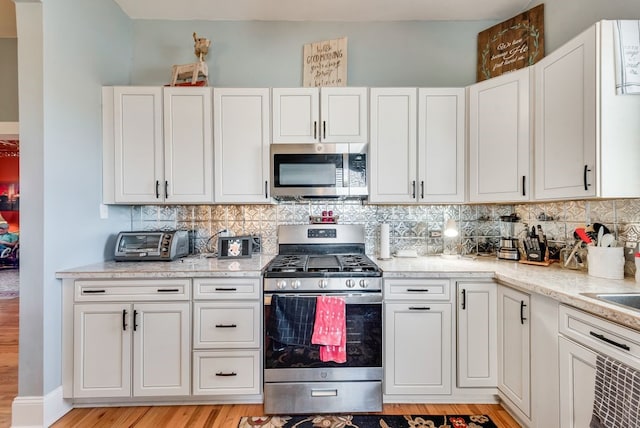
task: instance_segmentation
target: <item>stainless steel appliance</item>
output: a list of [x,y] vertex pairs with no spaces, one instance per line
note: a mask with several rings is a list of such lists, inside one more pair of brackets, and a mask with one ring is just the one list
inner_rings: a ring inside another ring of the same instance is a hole
[[[365,253],[363,225],[316,225],[280,225],[278,231],[279,253],[264,269],[265,332],[264,341],[264,410],[271,414],[354,412],[382,411],[382,307],[381,270]],[[345,302],[347,349],[346,363],[322,362],[316,346],[284,345],[273,339],[271,329],[276,323],[272,301],[283,296],[312,304],[319,295],[341,296]]]
[[367,145],[350,143],[338,144],[270,144],[271,195],[275,198],[343,198],[352,197],[363,198],[368,195],[367,158]]
[[506,216],[501,216],[499,224],[501,236],[496,258],[508,260],[519,260],[520,256],[518,240],[514,233],[514,226],[520,219],[514,214]]
[[187,231],[135,231],[131,232],[121,232],[117,235],[113,258],[117,261],[169,261],[174,260],[179,257],[186,256],[189,252],[189,239]]

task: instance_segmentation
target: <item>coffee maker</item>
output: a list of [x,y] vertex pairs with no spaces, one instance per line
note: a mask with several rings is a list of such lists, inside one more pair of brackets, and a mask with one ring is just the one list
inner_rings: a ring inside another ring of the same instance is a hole
[[518,239],[514,233],[515,225],[520,219],[515,213],[507,216],[501,216],[499,224],[500,228],[500,238],[499,247],[497,253],[497,258],[507,260],[520,260],[520,253],[518,249]]

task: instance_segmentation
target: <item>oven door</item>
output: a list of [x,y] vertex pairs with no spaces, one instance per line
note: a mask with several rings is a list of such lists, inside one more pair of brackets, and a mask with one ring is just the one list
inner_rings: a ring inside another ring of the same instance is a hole
[[[332,292],[330,295],[344,298],[346,305],[347,359],[346,363],[322,362],[319,357],[319,348],[313,345],[309,347],[292,345],[281,345],[267,336],[265,327],[264,344],[264,382],[351,381],[382,380],[382,293],[345,294]],[[265,295],[264,320],[267,327],[271,311],[271,295]],[[284,295],[315,299],[319,294],[290,294]]]

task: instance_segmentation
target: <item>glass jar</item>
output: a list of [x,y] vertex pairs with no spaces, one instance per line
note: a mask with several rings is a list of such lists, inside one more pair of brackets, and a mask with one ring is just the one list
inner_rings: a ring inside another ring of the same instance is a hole
[[579,245],[576,249],[576,244],[568,245],[560,250],[560,263],[563,268],[579,270],[586,270],[588,266],[587,265],[587,249],[582,247],[580,242]]

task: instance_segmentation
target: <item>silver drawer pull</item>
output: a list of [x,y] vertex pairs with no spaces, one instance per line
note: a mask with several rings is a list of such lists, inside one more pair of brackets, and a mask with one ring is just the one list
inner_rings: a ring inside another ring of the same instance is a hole
[[337,389],[330,389],[317,390],[313,389],[312,391],[311,389],[311,396],[314,397],[327,397],[338,396],[338,392]]
[[628,345],[619,343],[607,338],[604,335],[596,333],[592,331],[590,331],[590,335],[595,337],[609,344],[613,345],[629,352],[630,348]]
[[218,376],[223,377],[237,376],[237,373],[235,372],[225,373],[227,372],[219,372],[214,375]]
[[410,292],[417,292],[428,293],[429,291],[429,289],[408,289],[405,291]]
[[235,324],[216,324],[215,327],[218,328],[235,328],[238,326]]

